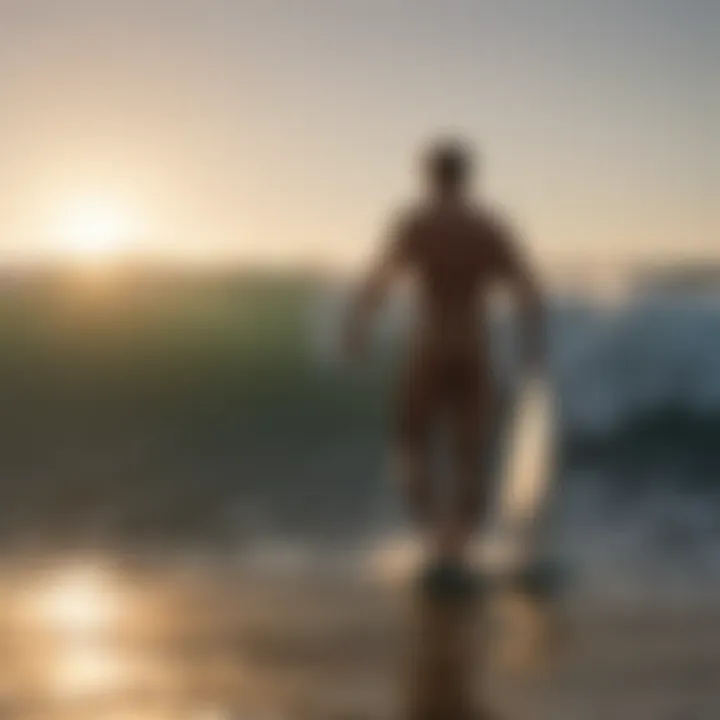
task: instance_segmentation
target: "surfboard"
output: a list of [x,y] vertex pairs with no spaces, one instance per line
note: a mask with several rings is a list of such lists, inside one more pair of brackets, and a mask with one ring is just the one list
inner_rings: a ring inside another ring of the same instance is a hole
[[505,578],[527,583],[529,592],[541,592],[544,585],[555,584],[559,576],[559,564],[551,557],[544,532],[552,489],[555,447],[555,412],[552,390],[548,381],[541,378],[533,378],[518,392],[509,428],[502,442],[502,459],[494,508],[481,543],[480,560],[482,573],[493,578]]

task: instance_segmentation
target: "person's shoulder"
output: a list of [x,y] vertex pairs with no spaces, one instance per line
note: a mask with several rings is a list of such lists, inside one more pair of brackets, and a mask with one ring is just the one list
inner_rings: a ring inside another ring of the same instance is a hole
[[413,235],[426,222],[428,213],[426,208],[420,203],[416,201],[411,201],[398,205],[391,214],[391,226],[395,232],[406,236]]
[[410,200],[398,204],[395,209],[393,215],[397,221],[405,223],[415,223],[423,220],[427,215],[427,206],[418,200]]
[[494,238],[499,239],[509,236],[511,233],[512,224],[508,212],[503,208],[496,204],[477,204],[473,206],[471,211],[475,222],[480,230]]

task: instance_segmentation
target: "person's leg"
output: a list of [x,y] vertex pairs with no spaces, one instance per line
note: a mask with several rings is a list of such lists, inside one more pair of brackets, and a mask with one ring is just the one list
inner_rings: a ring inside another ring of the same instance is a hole
[[450,421],[454,500],[452,518],[448,532],[447,543],[448,553],[458,557],[463,556],[475,531],[485,522],[489,509],[490,489],[484,468],[486,463],[493,401],[489,384],[473,363],[473,367],[457,373],[450,402]]
[[411,358],[401,378],[399,398],[399,413],[397,433],[396,468],[402,490],[412,518],[423,531],[430,531],[435,525],[438,519],[438,505],[435,493],[436,489],[432,471],[431,440],[435,398],[435,387],[430,361],[418,355]]

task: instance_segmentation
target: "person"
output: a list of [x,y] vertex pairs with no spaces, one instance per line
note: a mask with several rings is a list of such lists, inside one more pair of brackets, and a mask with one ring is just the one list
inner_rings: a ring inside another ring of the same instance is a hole
[[[482,472],[483,452],[497,410],[493,391],[486,307],[490,291],[500,283],[509,290],[519,311],[522,356],[526,372],[537,370],[542,360],[543,314],[540,288],[511,228],[488,202],[472,200],[473,153],[461,140],[445,139],[433,143],[424,155],[427,197],[395,216],[378,258],[373,262],[351,306],[345,330],[345,352],[355,360],[366,348],[371,323],[393,281],[405,273],[414,276],[419,296],[419,309],[400,377],[397,426],[400,477],[411,513],[441,560],[461,561],[474,532],[487,515],[490,493]],[[448,422],[452,475],[448,486],[450,501],[447,507],[440,502],[438,485],[430,469],[434,432],[440,419]]]

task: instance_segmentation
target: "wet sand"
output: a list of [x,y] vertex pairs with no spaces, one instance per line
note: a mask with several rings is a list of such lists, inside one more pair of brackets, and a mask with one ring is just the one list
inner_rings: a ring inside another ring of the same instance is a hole
[[[411,632],[408,591],[334,577],[298,573],[280,577],[254,572],[203,567],[179,572],[142,571],[118,576],[116,586],[126,607],[113,618],[97,616],[91,628],[92,611],[76,614],[74,626],[44,626],[33,620],[27,597],[40,597],[43,585],[23,580],[19,586],[33,590],[19,604],[11,605],[12,588],[5,582],[2,644],[0,648],[0,717],[22,720],[60,718],[107,720],[118,718],[203,720],[281,718],[335,720],[397,718],[403,699]],[[557,607],[557,629],[545,644],[536,633],[542,626],[521,603],[495,600],[487,651],[489,666],[476,679],[502,717],[520,720],[587,720],[611,718],[615,720],[713,720],[720,716],[720,611],[710,606],[601,603],[567,599]],[[57,622],[69,610],[59,603]]]

